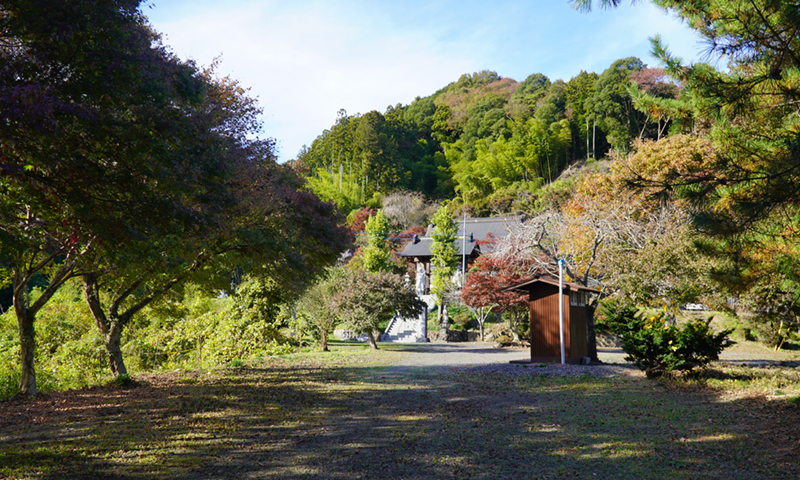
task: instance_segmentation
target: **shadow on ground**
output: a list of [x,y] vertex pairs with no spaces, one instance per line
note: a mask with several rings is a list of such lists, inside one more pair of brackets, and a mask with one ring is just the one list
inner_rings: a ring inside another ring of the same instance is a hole
[[769,413],[747,401],[724,402],[706,392],[673,391],[644,378],[623,376],[608,379],[521,377],[418,366],[402,371],[355,365],[331,366],[314,360],[272,363],[205,374],[176,374],[145,377],[147,384],[134,389],[96,388],[0,404],[0,476],[29,478],[201,479],[210,478],[339,479],[377,478],[430,479],[453,478],[491,479],[548,478],[599,479],[635,478],[770,479],[799,478],[797,438],[793,439],[797,408],[773,406]]

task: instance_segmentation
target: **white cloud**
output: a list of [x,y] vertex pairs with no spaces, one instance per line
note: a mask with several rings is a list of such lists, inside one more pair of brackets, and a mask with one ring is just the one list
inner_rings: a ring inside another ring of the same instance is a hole
[[281,146],[281,160],[294,158],[302,144],[309,144],[326,128],[331,126],[339,109],[344,108],[351,114],[375,109],[382,111],[389,105],[408,103],[416,96],[428,95],[473,68],[471,60],[445,57],[437,52],[433,39],[411,32],[387,32],[375,37],[355,23],[364,19],[350,18],[325,8],[279,11],[275,14],[265,5],[252,5],[219,11],[205,11],[170,22],[156,24],[156,28],[168,35],[166,41],[181,58],[191,58],[201,64],[209,64],[216,55],[223,54],[223,60],[219,72],[230,75],[251,88],[251,94],[257,97],[264,110],[265,135],[276,138]]
[[569,9],[566,0],[540,0],[529,3],[515,0],[501,0],[489,10],[484,2],[410,0],[401,4],[353,0],[327,2],[320,0],[251,0],[247,3],[175,0],[166,11],[153,10],[155,28],[167,35],[166,41],[179,56],[207,65],[220,53],[224,57],[218,72],[239,79],[257,97],[264,110],[265,135],[278,139],[282,161],[293,158],[303,144],[310,144],[322,131],[332,125],[339,109],[344,108],[351,114],[384,109],[390,105],[410,103],[416,96],[428,96],[465,73],[487,68],[520,81],[533,72],[541,72],[553,79],[569,79],[581,70],[601,72],[619,57],[638,56],[650,65],[657,62],[649,56],[648,37],[660,32],[673,51],[688,60],[697,58],[696,36],[679,22],[651,5],[623,6],[616,10],[581,14]]

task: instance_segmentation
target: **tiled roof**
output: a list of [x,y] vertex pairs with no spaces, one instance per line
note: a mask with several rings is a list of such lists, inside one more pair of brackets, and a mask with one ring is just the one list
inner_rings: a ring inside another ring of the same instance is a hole
[[[466,224],[463,219],[457,220],[458,232],[455,244],[458,256],[462,256],[462,247],[465,243],[466,255],[471,256],[476,249],[478,254],[491,252],[492,245],[480,245],[476,242],[484,240],[490,233],[495,237],[502,237],[508,234],[507,227],[512,224],[520,222],[522,217],[518,216],[508,217],[466,218]],[[424,236],[415,237],[398,255],[404,257],[431,257],[430,247],[432,243],[431,234],[434,226],[430,224]],[[466,242],[464,242],[464,234],[466,230]]]

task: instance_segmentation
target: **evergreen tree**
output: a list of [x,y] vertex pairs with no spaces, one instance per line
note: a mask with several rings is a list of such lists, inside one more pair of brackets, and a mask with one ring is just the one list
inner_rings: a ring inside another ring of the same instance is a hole
[[368,237],[368,245],[364,248],[363,253],[364,268],[369,272],[376,273],[381,271],[390,272],[394,269],[391,259],[391,254],[388,242],[389,233],[391,229],[390,225],[382,210],[378,210],[376,214],[369,217],[365,225],[365,232]]
[[454,290],[453,277],[455,273],[458,260],[455,242],[458,231],[457,225],[448,209],[443,206],[434,215],[432,219],[434,226],[432,231],[431,258],[432,269],[431,274],[431,293],[435,295],[438,306],[438,318],[441,323],[447,295]]

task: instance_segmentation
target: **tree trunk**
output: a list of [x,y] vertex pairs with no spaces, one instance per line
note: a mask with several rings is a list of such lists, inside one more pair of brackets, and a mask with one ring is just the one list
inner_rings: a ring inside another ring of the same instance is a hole
[[128,375],[122,354],[120,345],[121,341],[121,336],[125,323],[114,315],[107,316],[103,310],[99,296],[99,288],[97,284],[98,274],[83,274],[84,292],[85,298],[97,326],[101,333],[103,338],[110,369],[115,378],[121,375]]
[[110,368],[114,377],[118,377],[121,375],[128,375],[127,370],[123,358],[120,345],[121,341],[121,335],[123,328],[119,321],[112,321],[106,332],[103,332],[103,336]]
[[590,146],[589,125],[589,120],[587,116],[586,121],[586,147],[587,153],[586,151],[587,158],[587,160],[590,155]]
[[596,302],[591,302],[586,305],[587,325],[587,356],[594,362],[599,362],[597,350],[597,344],[595,324],[594,315],[596,310],[597,304]]
[[[57,290],[68,279],[75,264],[75,260],[67,260],[51,275],[50,282],[35,301],[31,303],[28,297],[28,280],[38,269],[31,270],[24,274],[18,269],[14,268],[13,293],[13,303],[17,319],[20,338],[20,356],[21,374],[19,386],[19,395],[34,396],[39,393],[36,387],[35,364],[35,330],[34,326],[36,314],[52,297]],[[43,260],[43,264],[49,264],[54,257]]]
[[520,342],[519,329],[519,323],[518,312],[510,311],[509,314],[510,321],[512,328],[512,332],[515,342]]
[[372,330],[371,329],[366,332],[367,334],[370,347],[373,350],[378,350],[378,347]]
[[19,394],[26,396],[34,396],[38,394],[36,384],[36,380],[34,363],[35,341],[35,332],[34,325],[35,315],[26,306],[23,299],[19,304],[15,298],[14,306],[18,322],[20,343],[20,353],[21,375],[19,386]]
[[327,340],[328,334],[327,330],[321,330],[320,333],[320,351],[325,352],[329,351],[328,346]]
[[476,311],[476,318],[479,324],[480,339],[483,343],[484,339],[484,327],[485,321],[489,314],[484,314],[484,308],[486,307],[482,307]]

